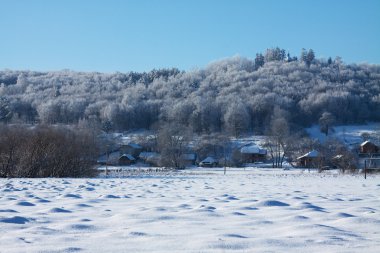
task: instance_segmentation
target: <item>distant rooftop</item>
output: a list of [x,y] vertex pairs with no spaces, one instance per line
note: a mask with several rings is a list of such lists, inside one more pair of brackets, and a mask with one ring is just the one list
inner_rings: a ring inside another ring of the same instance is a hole
[[208,163],[210,164],[218,162],[217,161],[217,160],[211,157],[208,157],[201,161],[201,163],[209,164]]
[[247,145],[249,146],[245,146],[241,148],[240,152],[244,154],[260,154],[264,155],[267,154],[267,150],[266,149],[262,149],[255,145]]
[[313,150],[309,152],[304,155],[297,158],[298,159],[304,158],[306,157],[311,158],[315,158],[319,156],[319,152],[315,150]]

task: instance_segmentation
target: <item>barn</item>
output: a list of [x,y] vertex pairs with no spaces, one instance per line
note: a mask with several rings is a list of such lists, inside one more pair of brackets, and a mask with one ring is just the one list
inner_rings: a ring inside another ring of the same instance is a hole
[[134,163],[136,159],[130,154],[124,154],[120,156],[118,160],[119,165],[130,165]]
[[262,149],[255,145],[247,145],[249,146],[245,146],[240,149],[241,157],[241,159],[243,163],[247,163],[264,162],[266,159],[267,154],[267,150],[266,149]]
[[360,149],[360,153],[363,154],[374,154],[379,153],[379,147],[370,141],[366,141],[362,143],[361,142]]
[[313,150],[297,158],[298,163],[298,166],[306,168],[317,168],[322,166],[322,163],[324,159],[322,155],[317,151],[315,150]]

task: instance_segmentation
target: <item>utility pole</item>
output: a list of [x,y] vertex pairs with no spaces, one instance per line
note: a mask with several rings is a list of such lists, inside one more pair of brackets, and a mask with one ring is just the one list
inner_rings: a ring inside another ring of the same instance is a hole
[[106,165],[105,174],[107,177],[108,173],[108,169],[109,155],[109,145],[107,145],[106,148]]

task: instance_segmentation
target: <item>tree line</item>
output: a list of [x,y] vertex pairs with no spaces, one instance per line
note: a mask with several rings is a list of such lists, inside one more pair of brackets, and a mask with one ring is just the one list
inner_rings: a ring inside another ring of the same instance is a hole
[[283,49],[271,48],[251,59],[240,57],[233,57],[211,63],[205,68],[185,72],[177,69],[164,69],[141,73],[134,72],[105,74],[96,72],[90,73],[65,70],[52,72],[0,70],[0,121],[5,122],[39,123],[50,124],[60,123],[69,124],[85,123],[106,130],[126,130],[142,128],[150,129],[163,122],[178,124],[190,129],[195,133],[225,132],[235,136],[250,132],[261,134],[267,132],[275,110],[281,109],[286,116],[291,129],[300,128],[316,123],[327,122],[330,117],[337,123],[357,123],[380,120],[380,66],[367,64],[345,64],[340,58],[316,59],[314,51],[303,49],[299,57],[292,56]]

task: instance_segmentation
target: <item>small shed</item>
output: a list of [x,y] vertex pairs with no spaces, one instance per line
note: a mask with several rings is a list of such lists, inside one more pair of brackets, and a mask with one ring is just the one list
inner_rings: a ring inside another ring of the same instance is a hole
[[143,150],[142,146],[141,146],[137,144],[132,142],[127,144],[122,144],[120,147],[120,154],[130,154],[135,157],[138,157],[142,151]]
[[379,147],[370,141],[367,141],[363,142],[360,146],[360,153],[365,154],[370,154],[379,153]]
[[151,165],[156,166],[159,164],[160,156],[158,153],[154,152],[141,152],[139,156],[139,158],[145,162],[146,163]]
[[297,158],[298,162],[298,166],[308,168],[310,168],[315,167],[313,168],[320,167],[322,164],[323,158],[318,151],[314,150],[311,151]]
[[104,154],[98,157],[97,162],[98,164],[105,165],[116,165],[118,164],[118,160],[120,157],[120,155],[118,151],[114,152],[112,152],[110,153]]
[[181,161],[184,166],[188,166],[195,165],[196,158],[196,154],[194,153],[186,153],[181,155]]
[[130,154],[124,154],[120,156],[118,161],[119,165],[130,165],[134,163],[136,159]]
[[212,157],[208,157],[206,158],[199,163],[200,166],[203,167],[214,167],[218,165],[218,160],[217,160]]
[[243,163],[247,163],[262,162],[266,160],[267,152],[267,150],[266,149],[262,149],[255,145],[247,145],[249,146],[245,146],[240,149],[241,157],[241,159]]

